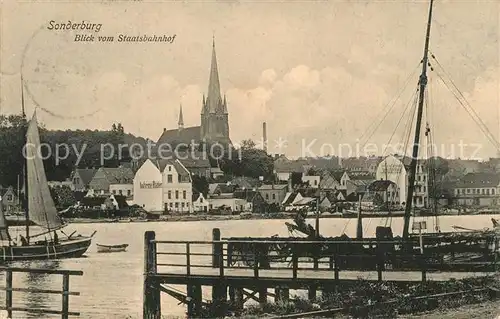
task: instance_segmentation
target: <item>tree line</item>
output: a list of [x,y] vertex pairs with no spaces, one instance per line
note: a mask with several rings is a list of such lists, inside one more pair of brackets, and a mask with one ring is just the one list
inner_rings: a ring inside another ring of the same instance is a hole
[[[81,168],[116,167],[122,162],[130,161],[132,157],[128,149],[124,148],[122,153],[115,152],[114,157],[109,152],[111,148],[102,147],[102,145],[111,144],[118,150],[118,145],[127,145],[138,144],[147,149],[148,142],[145,138],[126,133],[121,123],[113,124],[110,130],[47,130],[43,124],[39,123],[40,138],[42,143],[49,146],[41,148],[41,152],[44,157],[44,163],[47,179],[54,181],[62,181],[68,178],[73,170],[77,167]],[[22,153],[22,149],[25,143],[25,134],[27,126],[27,120],[19,115],[0,115],[0,186],[17,186],[18,176],[22,176],[24,165],[24,159]],[[241,148],[231,148],[232,155],[241,153],[241,156],[230,156],[227,151],[220,160],[209,158],[212,167],[219,166],[226,175],[233,176],[245,176],[258,178],[262,176],[266,180],[271,179],[273,174],[273,158],[257,147],[252,140],[243,141]],[[64,158],[56,159],[56,149],[58,145],[69,145],[64,149],[59,148],[59,155],[63,154]],[[197,181],[202,189],[206,189],[206,181]],[[78,163],[78,155],[82,156]]]

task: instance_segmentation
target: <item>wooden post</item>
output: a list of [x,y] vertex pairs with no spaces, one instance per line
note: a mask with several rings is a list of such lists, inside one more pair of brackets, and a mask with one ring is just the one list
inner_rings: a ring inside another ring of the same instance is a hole
[[260,257],[259,259],[260,254],[259,252],[258,245],[256,244],[253,245],[254,261],[254,277],[257,279],[259,276],[259,265]]
[[227,242],[227,253],[226,251],[227,257],[227,266],[230,267],[231,267],[232,263],[233,247],[233,243],[229,242],[228,244]]
[[285,286],[281,287],[282,286],[277,286],[275,289],[275,303],[285,303],[289,302],[289,288]]
[[422,282],[425,282],[426,280],[426,260],[424,255],[422,253],[420,259],[421,263],[422,277]]
[[316,294],[317,290],[316,285],[311,285],[308,290],[308,297],[309,301],[313,301],[315,300],[317,296]]
[[144,266],[143,307],[143,319],[161,319],[160,295],[159,282],[154,278],[150,276],[156,274],[157,267],[156,264],[156,243],[151,243],[155,238],[155,231],[146,231],[144,237]]
[[234,291],[235,295],[234,298],[235,302],[234,307],[236,312],[240,312],[243,310],[244,306],[244,297],[243,288],[237,287],[236,287]]
[[190,244],[188,243],[186,243],[186,275],[189,276],[190,274]]
[[63,284],[62,291],[62,319],[68,319],[69,317],[68,313],[69,311],[69,281],[70,277],[67,273],[63,275],[63,281],[62,286]]
[[13,282],[12,276],[12,272],[9,268],[7,271],[6,269],[6,308],[8,314],[8,318],[12,318],[12,303],[13,299],[12,294],[12,280]]
[[267,287],[261,287],[258,289],[259,297],[259,303],[262,305],[267,303]]
[[210,317],[215,317],[217,318],[226,316],[226,311],[225,311],[227,300],[227,284],[222,281],[218,283],[217,283],[212,286],[212,313]]
[[217,246],[218,250],[217,254],[219,258],[219,263],[218,261],[219,267],[219,274],[222,280],[222,277],[224,277],[224,259],[223,244],[221,244]]
[[187,295],[190,299],[187,305],[187,312],[188,318],[196,318],[201,316],[202,298],[202,290],[200,285],[193,285],[191,284],[187,286]]
[[296,245],[294,244],[293,243],[292,250],[292,269],[293,279],[297,279],[298,262],[297,249]]
[[217,268],[221,265],[219,265],[220,259],[219,254],[220,250],[219,246],[222,244],[216,241],[220,241],[221,237],[220,229],[218,228],[214,228],[212,234],[212,241],[214,242],[212,248],[212,264],[213,268]]
[[335,248],[334,257],[333,255],[334,269],[334,292],[338,292],[339,282],[340,261],[338,260],[340,259],[338,253],[338,247],[336,244]]

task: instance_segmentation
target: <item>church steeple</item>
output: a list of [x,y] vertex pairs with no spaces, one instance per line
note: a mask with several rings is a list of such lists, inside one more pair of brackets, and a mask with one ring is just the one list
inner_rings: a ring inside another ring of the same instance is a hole
[[182,109],[182,105],[181,103],[180,107],[178,123],[178,128],[179,130],[184,128],[183,114]]
[[207,111],[210,113],[215,113],[220,103],[222,102],[220,90],[220,86],[217,63],[215,47],[215,38],[213,38],[212,54],[210,72],[209,81],[208,92],[206,100]]

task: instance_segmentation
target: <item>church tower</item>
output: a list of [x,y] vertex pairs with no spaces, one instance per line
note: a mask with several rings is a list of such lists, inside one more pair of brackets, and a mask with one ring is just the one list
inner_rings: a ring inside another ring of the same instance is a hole
[[201,114],[201,139],[204,140],[214,142],[218,142],[222,144],[231,144],[229,133],[228,114],[226,97],[222,98],[221,94],[216,55],[215,46],[215,40],[213,40],[212,54],[208,90],[207,97],[203,96],[203,102]]
[[178,123],[178,130],[181,131],[184,127],[183,114],[182,109],[182,105],[181,103],[180,107]]

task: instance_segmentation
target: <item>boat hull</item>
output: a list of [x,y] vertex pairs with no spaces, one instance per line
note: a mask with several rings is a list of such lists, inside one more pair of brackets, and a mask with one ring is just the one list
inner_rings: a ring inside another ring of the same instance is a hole
[[76,258],[83,256],[91,244],[91,237],[80,236],[74,239],[62,240],[57,244],[52,243],[44,244],[32,244],[25,246],[0,246],[0,260],[5,262],[6,261],[31,260],[44,260],[53,259]]
[[119,252],[123,252],[127,250],[128,244],[118,245],[104,245],[96,244],[97,248],[97,252],[102,253]]

